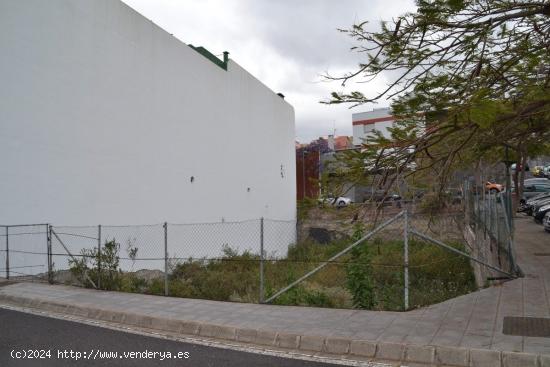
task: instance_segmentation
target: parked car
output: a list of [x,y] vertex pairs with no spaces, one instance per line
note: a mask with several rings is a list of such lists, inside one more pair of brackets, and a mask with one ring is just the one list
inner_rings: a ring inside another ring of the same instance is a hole
[[547,212],[545,215],[543,220],[543,224],[545,231],[550,232],[550,212]]
[[[523,181],[523,185],[531,184],[536,183],[549,183],[550,185],[550,179],[546,177],[530,177],[532,178],[527,178],[524,180]],[[515,186],[514,181],[512,181],[512,188],[516,187]]]
[[[525,183],[523,194],[521,201],[525,202],[530,199],[542,193],[546,193],[550,192],[550,183],[542,182],[535,182],[531,181]],[[511,188],[513,193],[516,191],[515,188]]]
[[533,178],[529,178],[524,180],[524,183],[525,185],[535,183],[546,183],[550,184],[550,179],[545,177],[537,177]]
[[544,177],[544,167],[542,166],[536,166],[532,169],[532,173],[534,177]]
[[[550,186],[550,179],[546,178],[529,178],[524,180],[524,187],[528,185],[537,184],[549,184]],[[515,185],[513,181],[512,180],[512,184],[511,188],[513,192],[515,188]]]
[[488,181],[485,184],[485,190],[490,192],[493,193],[497,193],[503,191],[504,187],[503,185],[496,183]]
[[321,198],[320,197],[319,202],[323,204],[326,204],[338,207],[342,207],[349,206],[352,202],[351,198],[345,197],[327,197],[325,198]]
[[528,214],[528,215],[532,215],[533,214],[534,206],[541,202],[545,201],[550,200],[550,193],[544,193],[536,196],[524,202],[521,202],[518,208],[518,212],[524,212]]
[[379,189],[375,189],[377,190],[372,190],[368,191],[365,193],[364,202],[371,201],[379,202],[396,201],[401,200],[401,196],[395,193],[391,193],[384,191],[386,190]]
[[[517,164],[515,163],[511,165],[511,169],[513,173],[514,172],[516,171]],[[526,172],[530,171],[530,168],[528,164],[527,166],[526,164],[524,172],[525,171]],[[523,167],[520,164],[519,168]]]
[[530,210],[526,213],[529,215],[534,216],[534,213],[541,207],[550,204],[550,199],[546,198],[548,199],[544,199],[536,201],[533,204],[530,208]]
[[543,219],[544,219],[546,214],[550,212],[550,203],[546,203],[546,204],[539,207],[535,210],[533,215],[534,217],[535,222],[542,224]]

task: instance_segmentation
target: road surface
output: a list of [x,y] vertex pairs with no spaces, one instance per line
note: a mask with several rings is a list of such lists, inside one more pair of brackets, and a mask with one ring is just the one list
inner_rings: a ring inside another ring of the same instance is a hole
[[75,322],[31,314],[0,308],[0,366],[164,366],[192,367],[211,366],[219,367],[226,366],[236,366],[327,367],[336,365],[311,361],[292,359],[188,343],[141,335]]

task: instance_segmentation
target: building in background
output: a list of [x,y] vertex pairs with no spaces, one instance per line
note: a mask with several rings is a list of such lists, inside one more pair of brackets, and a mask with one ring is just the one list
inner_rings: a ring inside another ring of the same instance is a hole
[[328,135],[327,139],[329,150],[333,152],[350,149],[354,147],[352,142],[352,138],[348,136],[338,136]]
[[[396,119],[391,113],[391,108],[385,107],[383,108],[376,108],[371,111],[356,113],[352,114],[353,136],[353,145],[358,149],[362,149],[363,144],[369,144],[369,139],[372,138],[374,131],[379,132],[383,137],[391,139],[391,134],[390,130],[394,125]],[[394,187],[380,187],[379,183],[376,187],[356,185],[350,186],[349,194],[352,199],[357,202],[362,202],[368,200],[375,200],[382,199],[384,195],[390,194],[395,197],[400,195],[393,191],[397,190],[403,193],[409,189],[403,180]],[[438,118],[438,114],[419,113],[416,121],[418,134],[423,134],[429,121],[434,121]],[[406,164],[405,170],[416,170],[416,162],[413,161]],[[394,147],[388,145],[383,152],[386,154],[393,155]],[[395,169],[392,167],[378,167],[382,170]],[[375,179],[379,173],[373,173],[369,174]],[[413,152],[414,147],[408,147],[409,152]]]
[[391,110],[388,106],[387,108],[376,108],[371,111],[356,113],[352,114],[353,136],[353,144],[356,146],[362,145],[373,130],[377,130],[385,137],[390,137],[390,133],[388,129],[393,126],[395,119],[391,114]]
[[319,197],[319,180],[321,169],[321,155],[328,151],[328,141],[322,138],[318,139],[306,144],[296,144],[296,186],[297,200],[302,200],[306,198],[312,198],[314,199]]
[[319,182],[320,178],[323,173],[324,163],[330,160],[336,152],[353,148],[352,139],[348,136],[337,136],[329,135],[318,139],[306,144],[302,144],[296,143],[296,168],[297,200],[301,200],[305,198],[319,198],[321,189]]
[[[0,183],[0,224],[48,222],[59,225],[133,224],[238,221],[261,217],[293,221],[296,216],[296,189],[294,139],[294,110],[290,104],[225,55],[222,61],[203,48],[186,45],[118,0],[72,1],[66,0],[1,1],[0,6],[0,81],[0,154],[3,159],[3,174]],[[247,137],[247,144],[241,144],[243,135]]]
[[[389,128],[393,127],[395,119],[392,115],[390,107],[376,108],[371,111],[356,113],[352,114],[353,136],[353,145],[358,148],[367,143],[375,130],[379,132],[386,138],[390,138],[391,134]],[[370,200],[381,200],[386,193],[387,188],[374,186],[366,186],[354,184],[350,184],[347,188],[348,196],[356,202],[362,202]],[[373,179],[377,174],[372,174]],[[390,190],[388,194],[393,194]]]

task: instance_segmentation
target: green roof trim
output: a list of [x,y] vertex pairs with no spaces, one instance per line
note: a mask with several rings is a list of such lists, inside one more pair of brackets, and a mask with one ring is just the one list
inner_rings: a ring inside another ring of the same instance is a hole
[[228,59],[229,52],[225,51],[223,53],[224,56],[223,61],[218,58],[213,54],[203,47],[202,46],[196,47],[190,44],[189,43],[189,47],[190,47],[199,53],[218,66],[224,70],[227,71],[227,67],[229,58]]

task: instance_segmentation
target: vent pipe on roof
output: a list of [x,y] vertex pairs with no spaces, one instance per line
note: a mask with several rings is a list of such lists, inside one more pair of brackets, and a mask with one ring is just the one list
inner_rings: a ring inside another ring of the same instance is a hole
[[187,45],[202,55],[221,68],[227,71],[227,66],[229,58],[229,56],[228,58],[229,52],[225,51],[223,53],[223,61],[203,47],[202,46],[196,47],[191,44]]
[[229,56],[229,52],[225,51],[223,53],[223,60],[224,64],[226,67],[227,68],[228,61],[229,59],[228,54]]
[[285,99],[285,98],[284,94],[280,93],[277,93],[277,95],[283,99]]

